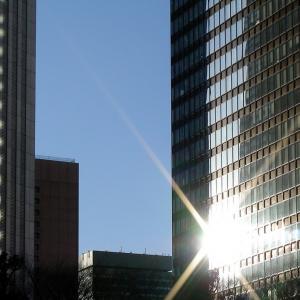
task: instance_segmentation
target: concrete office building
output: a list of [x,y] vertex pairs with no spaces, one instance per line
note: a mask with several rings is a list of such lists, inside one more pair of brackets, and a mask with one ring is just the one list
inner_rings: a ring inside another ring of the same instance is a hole
[[12,255],[16,254],[24,258],[28,268],[32,268],[34,263],[34,173],[35,141],[35,10],[35,0],[10,0],[8,1],[0,1],[0,166],[0,250],[5,251]]
[[158,299],[164,299],[172,285],[173,281],[171,270],[172,266],[170,256],[164,256],[128,253],[100,251],[88,251],[80,256],[79,260],[80,276],[80,291],[85,294],[88,299],[98,300],[103,299],[119,300],[120,299],[149,299],[153,300]]
[[[208,256],[208,268],[219,270],[220,280],[219,291],[227,291],[237,294],[247,294],[246,280],[257,291],[267,286],[299,276],[300,258],[300,175],[299,171],[300,141],[300,64],[299,41],[300,28],[299,1],[287,0],[220,0],[171,0],[172,81],[172,167],[173,177],[199,212],[208,221],[211,247]],[[178,278],[203,244],[201,231],[177,196],[173,193],[173,244],[174,272]]]
[[79,222],[78,218],[79,194],[79,165],[74,160],[45,157],[37,157],[35,164],[36,175],[35,176],[35,267],[39,281],[40,291],[44,297],[51,285],[51,290],[55,289],[67,299],[75,299],[75,295],[71,297],[77,290],[78,262],[78,230]]

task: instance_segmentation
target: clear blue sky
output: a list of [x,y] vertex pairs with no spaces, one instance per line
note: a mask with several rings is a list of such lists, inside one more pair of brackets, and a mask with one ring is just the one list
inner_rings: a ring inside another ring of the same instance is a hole
[[54,0],[48,1],[40,0],[37,7],[37,69],[36,154],[75,158],[80,164],[80,252],[91,249],[119,251],[122,246],[123,251],[144,252],[145,247],[148,253],[171,253],[171,194],[170,187],[146,154],[144,150],[113,107],[107,93],[120,105],[165,166],[170,171],[170,59],[169,36],[169,0]]

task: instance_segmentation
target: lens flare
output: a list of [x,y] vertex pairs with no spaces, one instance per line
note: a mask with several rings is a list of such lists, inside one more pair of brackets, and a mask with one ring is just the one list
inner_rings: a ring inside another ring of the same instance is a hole
[[[232,215],[224,216],[224,214],[220,215],[212,215],[209,224],[206,223],[183,192],[178,185],[173,179],[170,173],[161,162],[125,112],[121,107],[118,102],[109,91],[105,87],[103,83],[83,54],[79,52],[76,43],[71,40],[70,37],[64,34],[62,25],[60,27],[59,33],[63,35],[64,40],[76,55],[83,68],[94,82],[99,91],[106,101],[110,102],[121,119],[123,120],[127,127],[135,137],[146,153],[162,175],[168,182],[179,197],[182,202],[191,214],[203,231],[205,236],[205,246],[201,248],[173,287],[165,299],[170,300],[174,299],[180,290],[184,285],[195,269],[199,265],[206,255],[211,256],[211,261],[216,263],[224,263],[225,259],[221,259],[224,250],[227,263],[229,261],[234,259],[232,254],[230,252],[231,247],[224,249],[228,245],[228,238],[233,241],[233,245],[237,245],[238,241],[233,238],[235,236],[241,236],[245,229],[241,228],[236,232],[236,223],[231,221]],[[241,278],[241,282],[248,285],[250,284],[243,278]],[[220,239],[223,239],[224,244],[221,244]],[[216,241],[218,241],[218,244],[216,248]],[[218,219],[217,220],[217,216],[222,218]],[[1,145],[1,138],[0,140],[0,147]],[[227,236],[227,239],[223,238]]]
[[175,298],[178,293],[192,274],[196,268],[204,258],[206,256],[206,252],[204,248],[200,249],[194,258],[191,262],[178,280],[165,298],[165,300],[171,300]]
[[211,205],[209,211],[209,222],[204,237],[204,243],[209,259],[209,267],[212,269],[221,267],[226,265],[230,265],[240,260],[240,259],[244,254],[245,249],[251,249],[251,238],[248,237],[251,232],[251,228],[249,226],[242,222],[240,218],[237,218],[238,210],[237,206],[230,202],[222,201],[223,202]]

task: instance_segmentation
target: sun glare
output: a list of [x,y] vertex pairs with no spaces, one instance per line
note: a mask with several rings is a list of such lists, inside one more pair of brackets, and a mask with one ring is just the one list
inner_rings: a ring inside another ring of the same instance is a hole
[[[245,251],[250,248],[251,250],[251,237],[249,237],[251,231],[249,227],[244,224],[240,219],[236,217],[238,210],[234,203],[216,203],[210,207],[208,227],[205,234],[204,241],[205,248],[209,259],[209,265],[210,269],[219,268],[224,266],[233,266],[243,255]],[[227,205],[226,209],[224,209],[223,205]]]

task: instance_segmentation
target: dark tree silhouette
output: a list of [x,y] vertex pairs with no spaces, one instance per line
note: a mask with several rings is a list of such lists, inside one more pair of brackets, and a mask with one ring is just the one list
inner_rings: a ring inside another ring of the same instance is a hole
[[92,287],[92,273],[90,269],[89,268],[87,269],[82,270],[79,272],[78,283],[78,299],[81,300],[89,300],[93,298]]
[[51,267],[43,268],[39,268],[34,271],[31,277],[32,282],[34,287],[35,298],[41,300],[70,300],[77,299],[78,295],[78,275],[77,268],[65,266],[63,263],[59,263]]
[[5,252],[0,253],[0,299],[7,300],[16,300],[20,299],[21,300],[28,299],[26,295],[24,295],[18,288],[17,283],[17,277],[20,272],[25,270],[24,264],[24,260],[16,255],[10,256]]

